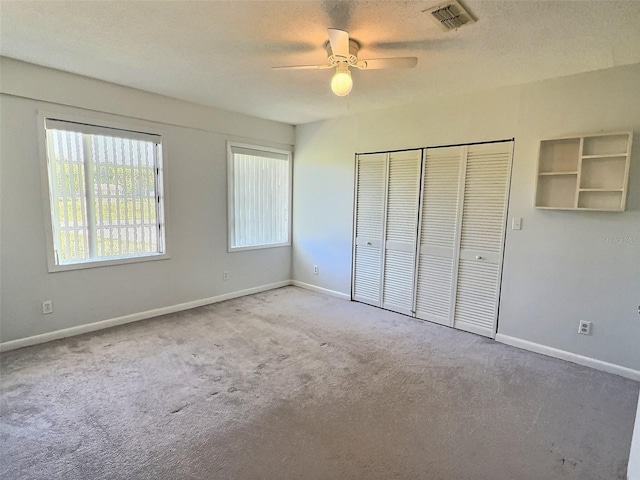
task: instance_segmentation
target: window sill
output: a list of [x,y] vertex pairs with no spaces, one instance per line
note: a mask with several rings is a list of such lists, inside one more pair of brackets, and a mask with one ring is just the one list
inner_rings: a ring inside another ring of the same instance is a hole
[[227,252],[231,253],[241,251],[253,250],[262,249],[272,248],[287,247],[291,247],[291,242],[285,242],[283,243],[272,244],[260,245],[251,246],[237,247],[229,247]]
[[119,258],[107,260],[80,262],[71,264],[59,265],[49,265],[48,268],[49,273],[77,270],[102,267],[145,262],[160,260],[165,260],[170,258],[170,255],[166,254],[151,254],[151,255],[132,257]]

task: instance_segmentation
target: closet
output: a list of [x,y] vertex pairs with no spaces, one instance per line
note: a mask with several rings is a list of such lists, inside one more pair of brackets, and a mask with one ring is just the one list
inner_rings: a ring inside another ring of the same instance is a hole
[[513,140],[487,143],[356,155],[356,168],[352,299],[433,322],[491,337],[495,337]]
[[357,163],[356,206],[354,241],[354,262],[353,299],[359,301],[401,313],[411,315],[413,310],[414,269],[416,249],[416,234],[422,153],[420,149],[398,152],[358,155]]

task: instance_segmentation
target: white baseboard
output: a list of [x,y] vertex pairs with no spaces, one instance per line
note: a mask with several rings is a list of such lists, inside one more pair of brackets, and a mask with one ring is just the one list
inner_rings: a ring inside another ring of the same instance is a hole
[[0,343],[0,352],[12,350],[95,331],[154,317],[190,309],[231,299],[291,285],[291,280],[283,281],[225,294],[170,306],[150,310],[69,328],[6,342]]
[[545,355],[568,361],[625,377],[636,381],[640,381],[640,371],[588,357],[547,346],[498,333],[495,338],[496,341],[509,345]]
[[295,280],[292,280],[291,283],[292,285],[309,290],[314,291],[332,296],[343,299],[347,300],[351,300],[351,295],[332,290],[306,283]]
[[627,472],[627,476],[628,480],[640,480],[640,397],[638,403],[634,429],[633,434],[630,452],[630,455]]

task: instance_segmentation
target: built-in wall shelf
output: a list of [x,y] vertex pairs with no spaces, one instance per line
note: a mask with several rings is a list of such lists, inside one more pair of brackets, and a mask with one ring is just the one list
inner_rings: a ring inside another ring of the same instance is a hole
[[599,211],[624,211],[626,199],[632,138],[632,132],[620,132],[616,133],[606,133],[542,140],[540,144],[535,207],[544,209]]

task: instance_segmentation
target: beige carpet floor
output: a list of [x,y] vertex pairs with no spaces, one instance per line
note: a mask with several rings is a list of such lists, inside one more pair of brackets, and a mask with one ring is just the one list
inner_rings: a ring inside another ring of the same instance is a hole
[[624,378],[514,348],[483,338],[367,306],[288,287],[94,333],[1,354],[0,453],[0,479],[15,479],[207,479],[312,479],[551,480],[555,479],[608,480],[625,478],[639,384]]

